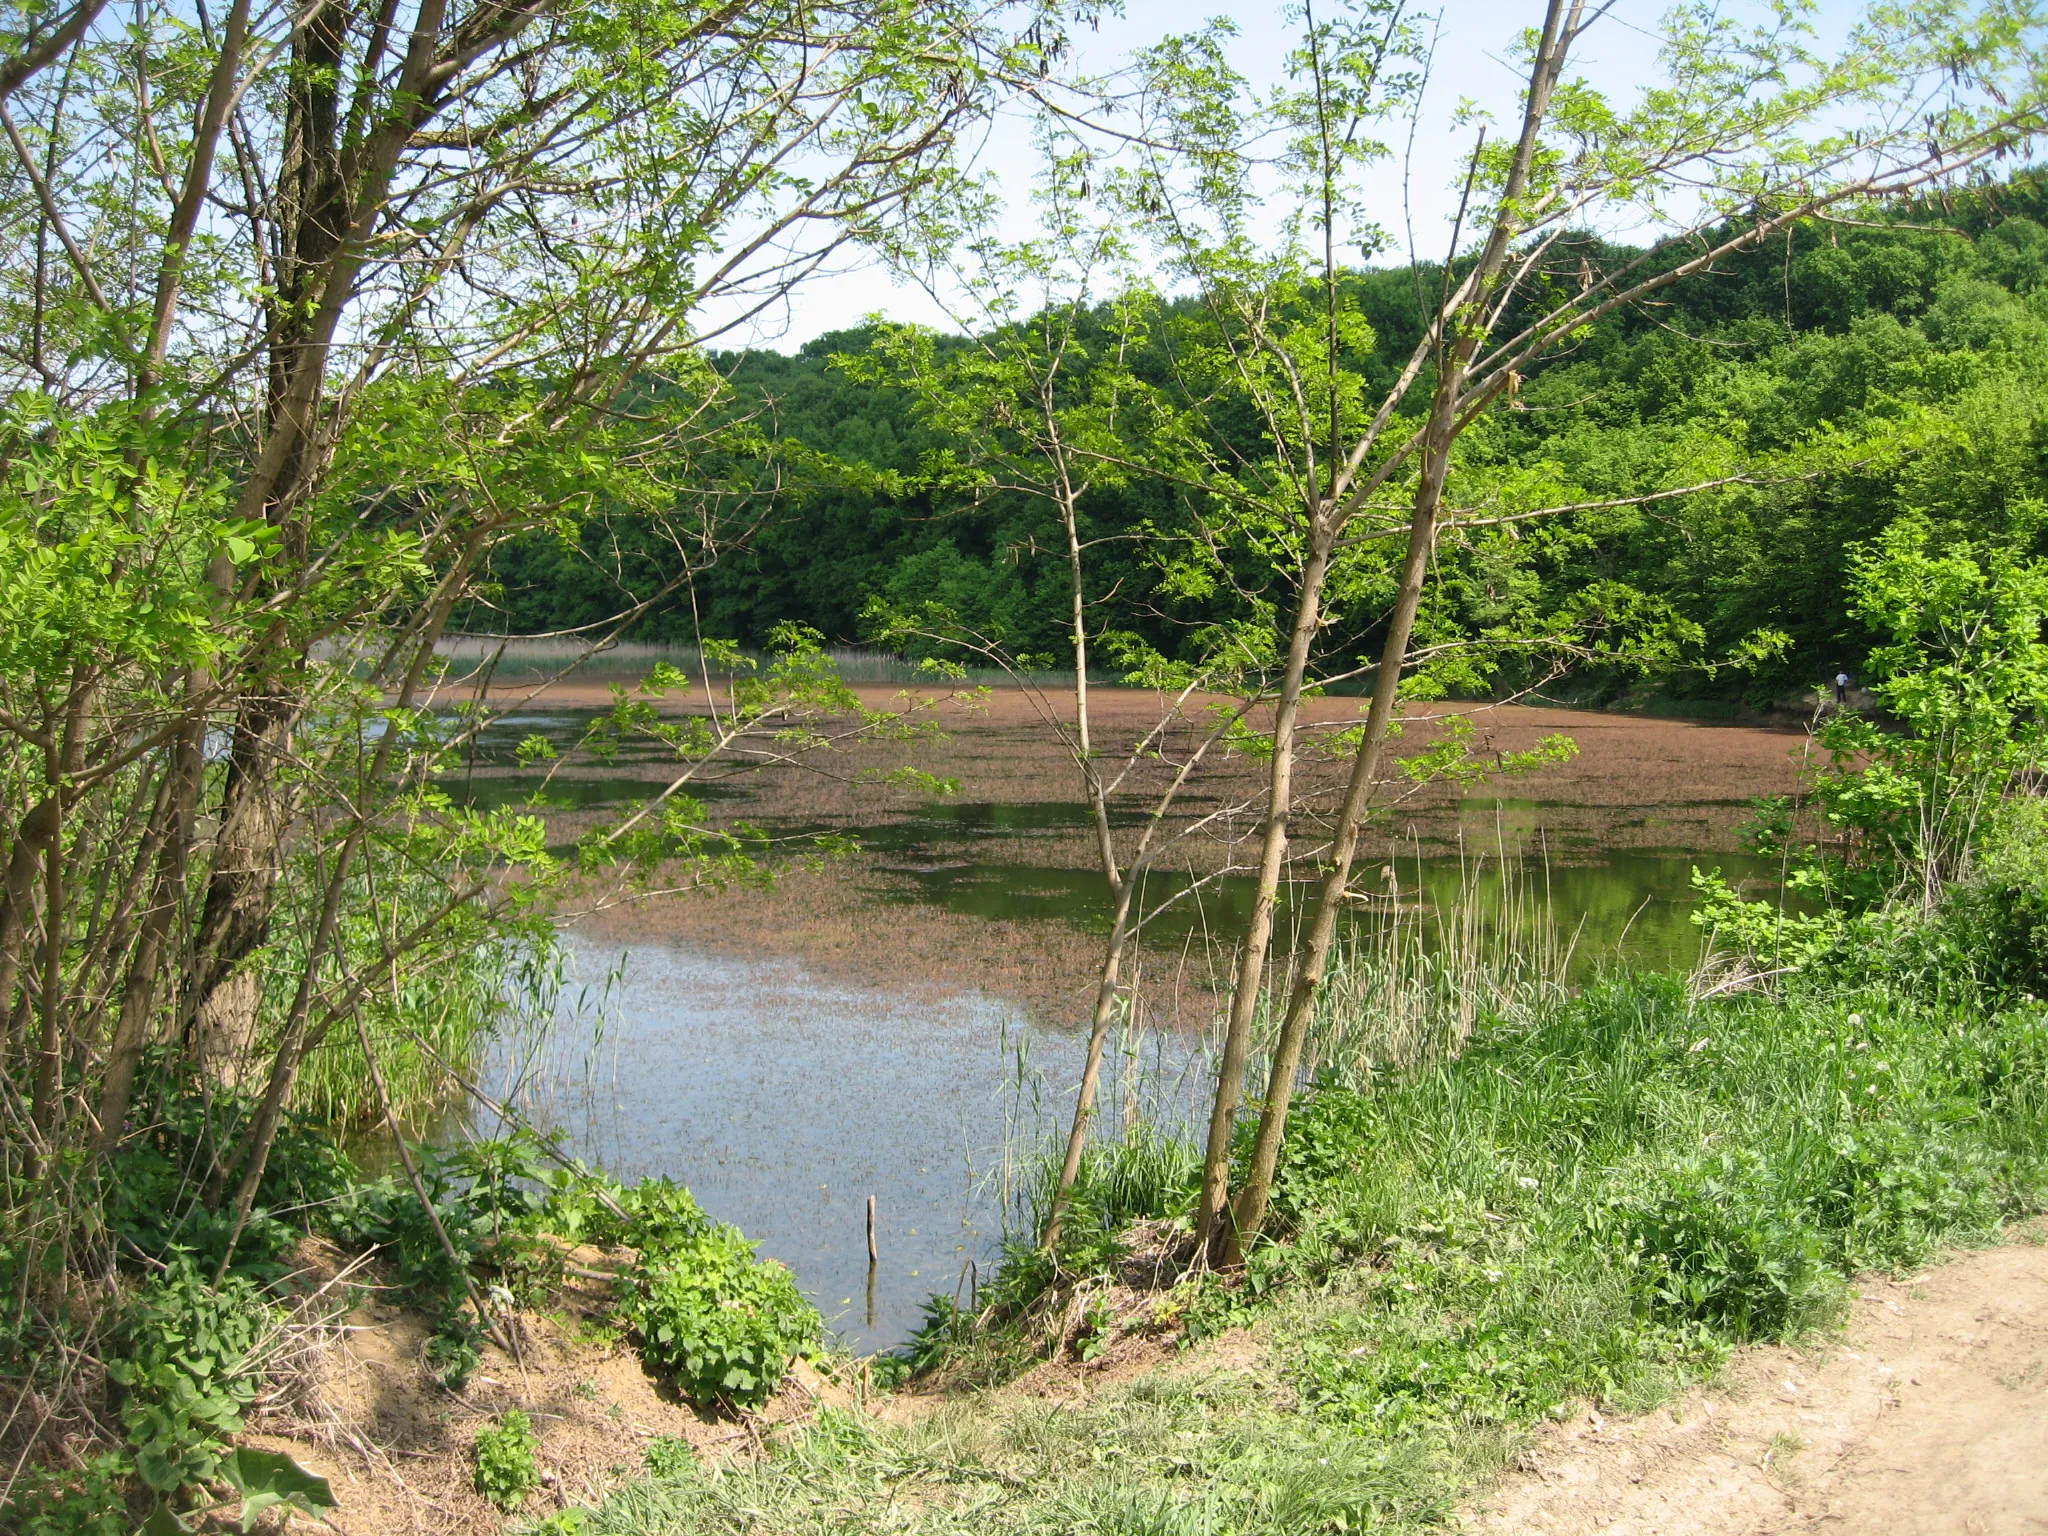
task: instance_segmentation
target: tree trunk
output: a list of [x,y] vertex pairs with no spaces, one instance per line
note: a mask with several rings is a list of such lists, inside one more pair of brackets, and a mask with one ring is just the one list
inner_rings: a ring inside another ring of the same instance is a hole
[[273,692],[243,700],[221,798],[221,822],[215,837],[208,884],[195,941],[183,1011],[187,1053],[210,1081],[224,1087],[239,1087],[256,1029],[261,978],[245,964],[268,938],[283,850],[285,816],[274,766],[290,748],[297,706]]
[[1443,317],[1437,334],[1451,342],[1440,354],[1438,378],[1426,427],[1402,583],[1377,671],[1373,703],[1337,825],[1331,863],[1322,887],[1322,902],[1301,959],[1278,1040],[1251,1168],[1223,1244],[1225,1262],[1235,1262],[1263,1219],[1299,1061],[1355,853],[1358,830],[1397,700],[1398,684],[1431,553],[1451,449],[1475,407],[1461,398],[1504,264],[1519,228],[1517,207],[1526,190],[1551,98],[1582,15],[1583,0],[1550,0],[1531,71],[1520,138],[1502,189],[1500,209],[1470,279],[1470,300]]
[[[24,815],[18,827],[5,873],[4,906],[0,906],[0,1009],[5,1009],[11,1021],[17,1017],[14,993],[20,978],[21,959],[33,921],[36,888],[45,851],[55,840],[60,823],[55,801],[46,797]],[[11,1030],[7,1046],[10,1053],[15,1045]]]
[[1448,431],[1429,449],[1417,495],[1400,587],[1375,677],[1373,699],[1335,829],[1334,841],[1306,946],[1301,954],[1270,1069],[1267,1090],[1247,1176],[1233,1207],[1231,1230],[1226,1236],[1225,1263],[1240,1262],[1244,1247],[1262,1228],[1296,1075],[1346,893],[1361,828],[1398,699],[1398,688],[1432,550],[1450,442]]
[[135,1077],[154,1008],[167,942],[183,902],[195,814],[203,772],[205,717],[200,698],[210,682],[202,671],[187,679],[187,716],[171,750],[157,868],[122,991],[120,1010],[110,1045],[97,1108],[96,1151],[105,1152],[122,1137]]
[[1061,1171],[1050,1204],[1041,1246],[1049,1252],[1056,1250],[1094,1114],[1106,1037],[1114,1017],[1122,964],[1129,931],[1129,916],[1137,882],[1134,874],[1123,879],[1117,890],[1112,929],[1101,965],[1087,1052]]
[[1202,1194],[1198,1214],[1198,1251],[1220,1258],[1224,1248],[1221,1231],[1228,1209],[1230,1151],[1254,1020],[1261,995],[1264,967],[1287,848],[1296,721],[1310,646],[1320,623],[1320,597],[1330,558],[1331,540],[1313,523],[1310,559],[1305,566],[1282,684],[1277,698],[1268,791],[1269,806],[1251,917],[1237,974],[1206,1143]]

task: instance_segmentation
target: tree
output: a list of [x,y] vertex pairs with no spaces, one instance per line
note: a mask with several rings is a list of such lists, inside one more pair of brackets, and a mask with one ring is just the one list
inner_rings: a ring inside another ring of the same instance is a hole
[[[77,1274],[71,1244],[91,1244],[102,1157],[130,1135],[134,1088],[151,1044],[249,1109],[233,1144],[198,1180],[237,1232],[248,1219],[301,1070],[338,1022],[388,1019],[365,999],[450,984],[462,956],[512,931],[559,872],[535,816],[458,806],[433,781],[488,712],[452,715],[435,644],[455,612],[481,595],[491,550],[519,532],[633,515],[711,561],[763,489],[761,435],[705,354],[856,240],[903,245],[961,192],[954,143],[1019,78],[1037,79],[1058,54],[1063,9],[888,1],[688,0],[632,8],[548,0],[231,4],[221,11],[160,4],[38,12],[0,38],[0,119],[14,164],[0,208],[0,537],[9,638],[0,652],[5,901],[0,910],[0,1006],[8,1020],[7,1248],[21,1306],[56,1308]],[[666,741],[691,766],[755,732],[798,732],[835,695],[801,636],[764,678],[740,681],[710,734]],[[606,858],[685,855],[713,873],[721,852],[679,816],[681,792],[606,843]],[[590,629],[593,646],[645,609],[641,603]]]
[[[1166,43],[1141,59],[1150,111],[1141,170],[1118,189],[1152,223],[1166,267],[1203,297],[1217,339],[1203,364],[1257,414],[1265,458],[1211,480],[1238,507],[1268,509],[1266,541],[1291,584],[1271,740],[1272,764],[1253,918],[1236,980],[1209,1132],[1199,1225],[1205,1247],[1226,1262],[1260,1229],[1298,1064],[1358,838],[1405,681],[1420,656],[1411,647],[1437,551],[1446,539],[1588,507],[1567,488],[1460,473],[1458,442],[1486,413],[1512,404],[1535,365],[1590,326],[1712,271],[1824,209],[1903,196],[1961,175],[2024,142],[2042,126],[2028,18],[1951,6],[1903,17],[1874,12],[1835,60],[1818,57],[1796,12],[1753,30],[1705,9],[1675,12],[1665,42],[1667,78],[1626,111],[1567,71],[1576,47],[1605,13],[1557,0],[1521,45],[1527,72],[1518,131],[1503,141],[1478,128],[1462,205],[1423,336],[1392,385],[1367,398],[1345,366],[1363,326],[1338,277],[1340,244],[1378,241],[1357,193],[1359,166],[1387,153],[1369,134],[1412,100],[1423,44],[1392,3],[1345,10],[1333,21],[1303,7],[1290,85],[1251,109],[1217,32]],[[1326,854],[1318,915],[1294,961],[1251,1161],[1233,1209],[1229,1200],[1230,1152],[1280,881],[1289,852],[1298,705],[1331,610],[1378,580],[1382,605],[1372,699]],[[1596,216],[1661,221],[1671,232],[1659,248],[1603,261],[1567,238]],[[1598,591],[1586,594],[1548,643],[1584,648],[1583,620],[1604,620]],[[1305,290],[1321,297],[1321,324],[1308,324],[1288,301]],[[1403,546],[1393,567],[1360,557],[1382,538]],[[1870,118],[1846,134],[1826,126],[1851,111]],[[1273,136],[1287,145],[1275,166],[1258,149]],[[1697,480],[1646,494],[1671,497],[1701,488]],[[1457,511],[1461,489],[1480,505]]]
[[[1172,831],[1167,821],[1183,788],[1243,717],[1241,707],[1189,733],[1177,732],[1195,694],[1241,681],[1243,659],[1225,654],[1200,667],[1151,669],[1160,697],[1159,717],[1120,752],[1101,743],[1091,709],[1091,668],[1101,650],[1123,656],[1137,649],[1132,636],[1105,629],[1097,615],[1114,584],[1100,575],[1097,553],[1120,536],[1097,531],[1090,505],[1146,477],[1170,478],[1180,446],[1175,424],[1134,364],[1158,319],[1159,301],[1133,270],[1129,238],[1089,204],[1090,179],[1105,172],[1099,153],[1048,114],[1039,120],[1043,167],[1037,197],[1042,233],[1036,240],[1006,245],[979,224],[939,271],[917,271],[932,296],[954,307],[964,341],[909,326],[880,326],[869,350],[840,358],[841,368],[865,384],[906,390],[922,423],[947,446],[927,455],[915,483],[943,499],[974,503],[1004,495],[1047,508],[1065,575],[1067,657],[1072,677],[1070,719],[1030,675],[1055,658],[1022,653],[1008,637],[979,628],[938,604],[875,606],[875,634],[889,643],[925,642],[976,655],[1010,671],[1074,761],[1090,814],[1095,852],[1111,898],[1110,924],[1096,978],[1088,1042],[1062,1162],[1044,1213],[1042,1245],[1056,1252],[1096,1109],[1105,1044],[1128,994],[1125,967],[1147,918],[1142,895],[1146,876],[1173,846],[1219,819],[1215,811]],[[1147,803],[1135,829],[1121,836],[1113,821],[1113,797],[1135,792]]]

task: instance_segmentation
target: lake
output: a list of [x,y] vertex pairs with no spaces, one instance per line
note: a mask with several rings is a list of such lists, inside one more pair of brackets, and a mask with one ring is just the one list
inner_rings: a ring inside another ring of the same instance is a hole
[[[756,780],[712,786],[713,813],[748,820],[775,837],[854,832],[859,854],[789,876],[774,890],[599,906],[571,924],[567,942],[579,982],[604,992],[602,1007],[565,1013],[549,1045],[528,1057],[501,1047],[489,1075],[580,1153],[623,1179],[666,1173],[792,1269],[845,1344],[861,1352],[902,1343],[933,1293],[966,1297],[1026,1201],[1021,1184],[1050,1140],[1064,1133],[1085,1040],[1080,1025],[1108,911],[1108,886],[1088,861],[1088,819],[1066,766],[1017,718],[996,713],[959,724],[934,767],[961,778],[961,792],[943,800]],[[1457,901],[1543,910],[1581,978],[1614,963],[1685,969],[1699,954],[1688,896],[1693,867],[1717,868],[1757,892],[1775,888],[1774,867],[1738,849],[1746,795],[1791,787],[1798,737],[1785,732],[1528,709],[1500,724],[1508,743],[1566,725],[1583,741],[1578,760],[1557,773],[1411,797],[1373,833],[1356,887],[1428,927]],[[1206,1113],[1207,1065],[1200,1028],[1212,1015],[1249,902],[1249,881],[1207,848],[1147,880],[1151,900],[1178,896],[1148,929],[1141,1024],[1120,1037],[1104,1118],[1111,1126],[1136,1102],[1169,1122],[1193,1123]],[[660,754],[638,749],[608,767],[567,759],[549,787],[549,821],[563,842],[659,782]],[[511,744],[534,732],[569,747],[590,713],[564,708],[510,720],[485,735],[459,786],[476,803],[516,803],[539,781],[510,762]],[[864,1210],[876,1196],[880,1259],[869,1296]],[[1288,885],[1282,931],[1306,913],[1312,880]]]

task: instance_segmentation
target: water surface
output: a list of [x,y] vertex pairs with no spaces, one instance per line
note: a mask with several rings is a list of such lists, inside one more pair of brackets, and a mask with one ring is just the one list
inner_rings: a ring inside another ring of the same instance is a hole
[[[844,1342],[862,1352],[898,1345],[915,1329],[928,1296],[962,1289],[970,1259],[985,1271],[1003,1231],[1004,1210],[1020,1208],[1019,1171],[1065,1125],[1086,1039],[1038,1028],[1008,1004],[977,995],[890,996],[826,981],[793,962],[757,961],[651,945],[630,951],[604,1009],[605,1023],[593,1044],[587,1018],[566,1020],[551,1044],[531,1059],[505,1049],[491,1065],[491,1080],[542,1124],[565,1131],[569,1149],[628,1181],[663,1173],[689,1186],[711,1216],[740,1225],[765,1255],[786,1263]],[[1169,1121],[1182,1118],[1206,1087],[1198,1041],[1158,1034],[1120,1041],[1105,1109],[1112,1125],[1132,1092]],[[594,983],[617,965],[619,953],[571,940],[577,978]],[[864,1212],[869,1195],[877,1195],[878,1248],[871,1316]]]

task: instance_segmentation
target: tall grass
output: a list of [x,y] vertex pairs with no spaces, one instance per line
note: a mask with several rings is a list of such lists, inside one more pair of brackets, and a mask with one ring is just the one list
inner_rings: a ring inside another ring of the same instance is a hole
[[[390,969],[384,985],[367,991],[351,1017],[337,1023],[304,1061],[293,1088],[293,1109],[334,1127],[358,1129],[380,1124],[385,1116],[355,1025],[360,1018],[396,1114],[410,1132],[462,1090],[458,1075],[474,1080],[491,1043],[510,1037],[533,1047],[552,1030],[566,962],[555,932],[544,920],[491,919],[475,904],[453,915],[431,948]],[[446,899],[445,887],[374,848],[364,858],[363,898],[341,929],[341,941],[352,952],[375,955],[385,930],[408,927]],[[291,998],[289,985],[265,985],[262,1003],[266,1024],[274,1030]],[[276,943],[287,958],[303,945],[303,932],[287,925]],[[289,982],[297,970],[283,964],[265,970]]]
[[[1550,898],[1545,864],[1498,854],[1461,860],[1455,888],[1424,893],[1419,879],[1404,890],[1397,861],[1385,866],[1386,890],[1365,903],[1364,914],[1340,938],[1324,981],[1304,1054],[1304,1078],[1364,1087],[1389,1070],[1454,1057],[1481,1024],[1527,1024],[1570,997],[1577,933],[1565,930]],[[1284,993],[1276,987],[1271,1014],[1276,1015]]]

